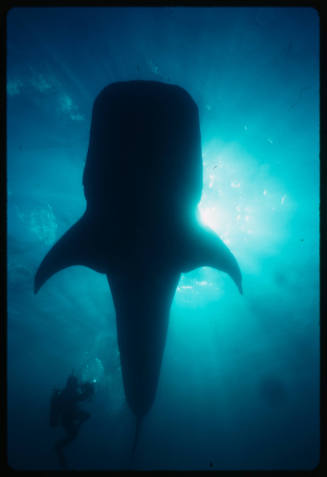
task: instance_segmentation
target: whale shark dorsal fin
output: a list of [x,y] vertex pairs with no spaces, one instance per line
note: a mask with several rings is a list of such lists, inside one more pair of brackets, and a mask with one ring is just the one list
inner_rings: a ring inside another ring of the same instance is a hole
[[188,238],[183,255],[185,257],[183,265],[183,272],[188,272],[199,267],[208,266],[227,273],[232,279],[238,288],[239,292],[243,295],[242,282],[242,278],[240,269],[236,259],[230,250],[218,236],[210,228],[199,226],[192,231]]
[[99,251],[99,247],[94,242],[93,237],[97,235],[93,233],[91,228],[84,215],[80,220],[71,227],[54,245],[47,254],[41,263],[35,275],[34,288],[36,294],[46,281],[57,272],[71,266],[78,265],[83,265],[102,273],[106,272],[102,267],[98,265],[99,261],[96,255]]

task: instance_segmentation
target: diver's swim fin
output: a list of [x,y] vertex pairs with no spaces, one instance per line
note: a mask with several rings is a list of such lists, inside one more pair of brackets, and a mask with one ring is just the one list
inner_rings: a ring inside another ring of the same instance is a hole
[[219,237],[210,229],[206,227],[196,227],[188,237],[186,246],[183,255],[185,257],[183,265],[183,272],[187,272],[199,267],[208,266],[227,273],[232,279],[238,288],[240,293],[243,294],[242,285],[242,278],[239,266],[234,256],[229,249]]
[[56,452],[58,458],[59,464],[62,467],[60,468],[66,469],[68,468],[67,461],[62,449],[61,445],[61,441],[58,441],[54,446],[54,448]]
[[104,267],[99,265],[103,261],[99,260],[101,247],[98,243],[94,243],[94,237],[97,237],[97,233],[93,229],[92,225],[87,220],[84,215],[80,220],[69,229],[56,243],[44,258],[39,267],[36,274],[34,284],[34,293],[37,293],[43,284],[52,276],[59,271],[74,265],[83,265],[91,268],[101,273],[105,273]]

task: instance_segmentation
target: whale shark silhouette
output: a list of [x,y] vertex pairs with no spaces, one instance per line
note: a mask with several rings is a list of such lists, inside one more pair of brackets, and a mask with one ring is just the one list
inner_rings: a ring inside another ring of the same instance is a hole
[[116,312],[117,332],[124,388],[128,405],[138,419],[146,415],[154,402],[166,339],[170,308],[181,274],[202,266],[209,266],[228,273],[242,294],[241,275],[236,259],[227,247],[213,231],[199,224],[196,218],[196,206],[200,200],[202,188],[202,167],[201,144],[198,108],[189,94],[180,86],[150,81],[129,81],[113,83],[103,89],[95,100],[92,115],[89,146],[83,178],[84,189],[87,205],[84,215],[62,237],[47,254],[37,270],[34,289],[36,293],[53,274],[69,266],[82,265],[107,275]]

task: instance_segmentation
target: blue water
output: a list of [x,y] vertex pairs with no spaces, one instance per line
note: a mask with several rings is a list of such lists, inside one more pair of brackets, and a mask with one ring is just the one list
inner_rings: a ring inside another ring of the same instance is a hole
[[190,93],[198,105],[200,114],[204,176],[199,218],[217,232],[234,253],[242,269],[244,296],[240,295],[228,275],[204,267],[182,276],[172,305],[169,330],[156,400],[142,431],[134,466],[140,469],[311,469],[319,462],[319,16],[310,8],[20,8],[8,12],[7,104],[8,236],[8,464],[17,469],[59,469],[52,445],[63,433],[48,426],[49,400],[53,387],[62,387],[73,368],[82,379],[96,379],[96,396],[86,407],[93,414],[67,452],[68,461],[73,469],[120,469],[126,467],[134,431],[134,419],[125,402],[116,337],[115,312],[105,276],[84,267],[74,267],[54,276],[37,295],[32,294],[35,270],[51,246],[83,213],[85,205],[81,180],[88,146],[91,111],[94,98],[105,85],[118,80],[141,79],[157,80],[180,85]]

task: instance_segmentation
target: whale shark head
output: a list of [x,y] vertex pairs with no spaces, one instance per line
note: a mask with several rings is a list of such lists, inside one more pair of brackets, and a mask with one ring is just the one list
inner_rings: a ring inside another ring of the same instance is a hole
[[84,265],[107,275],[116,312],[117,332],[124,386],[127,402],[135,415],[143,416],[150,410],[155,398],[165,344],[171,303],[181,274],[202,266],[210,266],[229,274],[242,294],[241,273],[235,257],[214,232],[199,225],[195,217],[196,206],[200,200],[202,188],[202,162],[199,117],[197,105],[188,93],[179,86],[149,81],[129,81],[111,84],[102,90],[94,102],[89,145],[83,179],[83,183],[87,206],[84,214],[57,242],[41,262],[35,277],[35,293],[56,272],[73,265]]
[[157,82],[143,81],[118,82],[110,85],[100,93],[94,103],[89,146],[83,181],[88,210],[92,216],[103,214],[119,220],[121,226],[124,222],[118,214],[126,214],[128,224],[134,223],[162,227],[165,221],[168,225],[174,216],[177,220],[185,220],[185,214],[192,213],[200,199],[202,188],[202,160],[198,108],[188,93],[180,87]]

